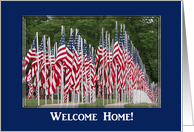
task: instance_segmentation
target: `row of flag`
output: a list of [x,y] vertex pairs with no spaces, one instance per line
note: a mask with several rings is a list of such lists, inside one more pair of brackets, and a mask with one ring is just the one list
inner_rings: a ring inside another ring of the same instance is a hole
[[[99,44],[97,51],[95,52],[94,48],[89,44],[89,48],[87,53],[87,42],[79,34],[78,28],[75,32],[75,38],[73,38],[74,34],[73,28],[70,32],[70,38],[66,47],[65,42],[65,30],[63,25],[61,29],[61,37],[58,49],[56,42],[50,51],[50,38],[47,39],[47,43],[44,35],[39,46],[38,45],[38,32],[33,40],[32,44],[25,58],[23,58],[23,64],[22,71],[25,72],[31,59],[32,63],[28,72],[23,79],[23,82],[28,82],[29,90],[28,98],[32,97],[33,92],[37,93],[35,98],[39,99],[39,89],[45,90],[45,95],[50,95],[50,99],[52,99],[54,94],[59,86],[61,87],[61,103],[69,100],[69,93],[72,93],[75,100],[76,96],[74,95],[78,95],[78,101],[81,92],[82,102],[88,102],[92,103],[96,101],[96,91],[99,98],[102,98],[104,103],[105,94],[111,100],[114,92],[116,96],[115,101],[125,100],[123,94],[125,94],[127,98],[127,102],[135,102],[139,97],[141,103],[145,101],[144,96],[148,97],[148,100],[153,103],[157,101],[158,94],[157,85],[154,85],[153,89],[150,88],[149,79],[146,73],[145,66],[143,63],[138,51],[130,40],[129,36],[125,30],[125,24],[121,25],[120,35],[118,40],[118,26],[116,21],[116,31],[114,39],[110,40],[110,33],[104,33],[102,28]],[[37,47],[38,51],[36,51],[36,43]]]

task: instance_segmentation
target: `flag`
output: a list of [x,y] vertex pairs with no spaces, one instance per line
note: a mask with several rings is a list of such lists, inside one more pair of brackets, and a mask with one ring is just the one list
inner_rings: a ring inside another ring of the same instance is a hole
[[95,66],[97,67],[97,65],[98,59],[102,57],[102,32],[101,34],[99,44],[97,51],[96,58]]
[[72,89],[72,85],[73,86],[75,82],[72,82],[75,80],[71,77],[73,77],[72,75],[73,65],[72,67],[74,58],[73,49],[73,31],[71,28],[71,32],[69,41],[67,45],[66,52],[65,62],[66,68],[65,84],[64,93],[64,100],[67,100],[67,96]]
[[78,64],[77,65],[78,71],[76,75],[76,82],[75,87],[76,95],[79,91],[79,85],[81,81],[82,77],[82,66],[83,68],[82,63],[83,58],[81,50],[82,50],[81,47],[81,38],[79,35],[78,39],[79,37],[78,42]]
[[95,94],[94,96],[95,86],[95,61],[94,52],[92,49],[93,52],[91,61],[93,62],[90,64],[91,74],[91,81],[90,79],[91,85],[90,84],[91,87],[91,102],[94,102],[94,98]]
[[78,59],[78,39],[79,35],[78,37],[78,32],[77,32],[74,43],[73,44],[73,59],[72,74],[72,83],[73,81],[72,89],[75,90],[76,93],[78,89],[76,83],[77,85],[77,81],[78,77],[77,79],[78,67],[78,62],[79,64]]
[[57,56],[55,61],[54,70],[52,84],[52,90],[50,90],[50,94],[51,94],[55,93],[56,87],[60,85],[61,74],[62,70],[61,72],[61,67],[63,67],[63,61],[64,61],[66,57],[66,53],[65,40],[64,33],[64,29],[62,29],[62,33],[60,41],[59,46],[57,53]]
[[30,60],[32,60],[36,59],[36,50],[35,46],[36,40],[36,36],[35,36],[32,43],[30,48],[25,58],[25,66],[24,70],[26,70],[27,67]]
[[50,61],[51,65],[51,69],[49,77],[47,79],[48,87],[47,85],[48,89],[48,92],[47,92],[51,97],[52,94],[50,93],[54,93],[55,89],[52,89],[51,85],[52,87],[52,82],[54,75],[54,70],[55,58],[54,53],[55,45],[54,45],[50,53],[50,55],[51,61],[50,59],[51,63]]
[[122,51],[123,47],[123,39],[122,30],[122,26],[121,24],[121,29],[119,41],[119,47],[121,52],[120,53],[120,57],[117,57],[121,59],[117,59],[121,61],[118,63],[119,67],[118,72],[118,84],[117,93],[117,97],[121,96],[120,95],[120,92],[122,87],[123,79],[124,79],[123,76],[123,68],[124,64],[123,55],[123,49]]
[[87,56],[87,48],[86,41],[84,38],[84,42],[83,53],[83,85],[84,83],[83,88],[85,92],[86,90],[86,84],[87,80],[86,75],[86,70]]
[[[30,69],[27,74],[25,78],[25,82],[27,82],[31,81],[35,74],[38,67],[38,63],[39,65],[39,70],[43,59],[43,39],[40,44],[38,49],[38,53],[36,53],[36,59],[34,59],[30,68]],[[35,81],[34,86],[36,84],[36,80],[38,79],[35,79]],[[37,74],[39,74],[38,72]],[[40,73],[40,70],[39,71]]]
[[116,78],[115,71],[115,65],[114,61],[112,61],[113,52],[112,54],[113,49],[112,51],[113,41],[111,45],[110,44],[110,48],[109,52],[110,50],[109,54],[110,68],[110,72],[108,82],[108,94],[110,94],[110,96],[113,91],[113,86],[115,83],[115,76]]
[[32,95],[34,91],[34,85],[32,83],[32,79],[28,84],[29,88],[28,99],[31,99],[32,97]]

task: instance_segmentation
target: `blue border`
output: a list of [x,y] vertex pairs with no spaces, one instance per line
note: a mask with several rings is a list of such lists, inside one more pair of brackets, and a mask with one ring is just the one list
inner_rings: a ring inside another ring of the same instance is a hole
[[[181,1],[162,1],[158,2],[154,1],[142,2],[144,1],[106,2],[74,2],[54,2],[50,1],[46,2],[40,1],[42,2],[17,2],[3,1],[1,4],[1,62],[1,80],[1,131],[37,131],[89,131],[93,130],[98,131],[104,130],[105,131],[181,131]],[[22,43],[22,15],[161,15],[161,57],[161,67],[162,75],[161,73],[162,103],[162,108],[158,109],[112,109],[102,109],[98,108],[82,109],[35,109],[31,108],[27,109],[23,109],[21,100],[22,92],[21,80],[22,76],[21,72],[22,62],[22,51],[21,47]],[[77,113],[98,113],[98,122],[70,122],[52,121],[50,114],[50,112]],[[127,113],[134,112],[134,120],[130,122],[102,122],[103,112],[109,112],[116,113]]]

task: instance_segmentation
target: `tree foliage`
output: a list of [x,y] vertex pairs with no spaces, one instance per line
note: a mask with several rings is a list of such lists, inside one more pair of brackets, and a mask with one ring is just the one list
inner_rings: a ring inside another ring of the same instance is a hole
[[[147,74],[148,74],[150,81],[158,82],[158,32],[159,34],[158,27],[158,16],[25,16],[26,22],[26,45],[25,52],[27,53],[31,45],[37,31],[39,35],[39,44],[44,34],[46,38],[50,37],[51,43],[51,48],[56,41],[59,45],[61,34],[61,25],[65,26],[65,44],[67,44],[70,36],[70,28],[73,28],[74,32],[77,27],[82,38],[87,40],[87,44],[91,44],[95,50],[97,50],[100,38],[102,27],[104,28],[104,34],[106,30],[111,36],[111,41],[115,36],[115,22],[118,21],[118,39],[120,32],[120,25],[125,23],[125,29],[131,40],[138,51],[142,60],[145,65]],[[29,69],[29,65],[28,67],[27,71]]]

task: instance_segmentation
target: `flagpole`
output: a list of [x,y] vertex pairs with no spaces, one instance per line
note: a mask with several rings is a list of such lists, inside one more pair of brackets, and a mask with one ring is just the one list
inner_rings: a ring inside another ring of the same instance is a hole
[[[69,99],[69,94],[71,93],[68,93],[67,96],[67,106],[65,107],[68,107]],[[71,38],[71,34],[73,33],[73,29],[71,27],[70,34],[70,40]],[[73,106],[74,104],[74,98],[73,100]],[[71,44],[72,46],[72,43]],[[72,62],[72,64],[73,64],[73,63]],[[68,87],[69,87],[69,86],[68,85]],[[69,88],[68,89],[69,91]]]
[[[72,97],[73,99],[73,105],[74,107],[75,99],[74,101],[75,97],[75,84],[73,87],[73,93],[72,91],[73,95]],[[73,48],[75,49],[73,50],[77,50],[75,48],[75,44]],[[77,35],[77,28],[76,31],[75,35]],[[76,75],[78,73],[75,73],[75,77]],[[78,46],[79,46],[79,45],[78,44]],[[78,49],[79,51],[79,48]],[[72,66],[73,66],[73,65],[72,64]],[[75,83],[75,82],[74,81],[74,83]]]
[[[61,106],[62,108],[63,96],[63,65],[61,61]],[[65,33],[65,30],[62,24],[61,29],[61,36],[63,32],[63,29]]]
[[[80,46],[79,48],[80,38],[80,34],[78,37],[78,60],[79,62],[79,57],[80,51],[79,50]],[[78,105],[80,101],[80,84],[79,82],[78,89],[79,89],[78,92]],[[78,69],[78,74],[79,74],[79,70]],[[80,67],[79,66],[79,68],[80,68]],[[81,75],[79,75],[79,76],[80,76]]]
[[[56,57],[57,55],[57,42],[55,42],[54,53],[54,59],[55,57],[55,51],[56,53]],[[57,91],[57,95],[58,105],[59,103],[59,87],[57,88],[56,86]],[[54,76],[53,75],[53,77],[54,77]]]
[[[90,68],[90,84],[89,82],[90,90],[90,104],[92,102],[91,99],[92,99],[91,94],[91,89],[92,91],[91,84],[91,76],[92,74],[91,70],[91,66]],[[91,55],[93,55],[93,46],[92,49],[92,54]],[[91,45],[88,46],[91,47]],[[89,49],[90,49],[90,48],[89,47]],[[92,56],[90,56],[90,57],[91,57]]]
[[43,64],[45,64],[44,69],[45,69],[44,73],[45,79],[44,87],[45,91],[45,104],[47,104],[47,100],[46,89],[46,39],[44,34],[43,38],[43,42],[44,46],[43,54],[45,63]]
[[83,39],[81,37],[81,57],[82,59],[81,64],[82,62],[81,66],[82,70],[81,69],[82,75],[81,82],[82,96],[82,105],[83,103],[83,59],[84,61],[83,54]]
[[[109,47],[107,46],[106,54],[107,53],[108,53],[107,58],[107,62],[109,58],[109,64],[107,64],[108,69],[107,70],[107,84],[108,82],[108,72],[110,63],[110,32],[108,38],[109,44],[108,42],[109,46]],[[108,85],[107,87],[107,105],[108,103]],[[108,51],[109,48],[109,53]],[[106,43],[107,43],[107,42],[106,41]]]
[[[113,61],[115,61],[116,69],[115,68],[116,75],[116,79],[115,77],[116,81],[115,84],[116,82],[115,88],[116,92],[116,96],[114,97],[116,97],[116,101],[115,105],[117,106],[117,64],[115,60]],[[117,20],[116,22],[116,34],[117,32]],[[116,36],[115,35],[115,37],[116,37]],[[117,39],[117,41],[118,41],[118,40]]]
[[[51,57],[50,44],[50,37],[48,37],[48,52],[49,56],[50,70],[50,84],[52,84],[52,68],[51,61]],[[52,94],[52,105],[53,103],[53,95],[55,94]],[[50,86],[51,88],[51,85]]]
[[[103,93],[102,91],[103,99],[103,106],[104,104],[104,63],[105,55],[103,61],[102,75],[102,87]],[[103,46],[102,45],[103,49],[102,47],[103,51],[103,56],[104,54],[104,40],[102,41],[103,43],[102,42]],[[103,35],[102,34],[102,36],[103,36]],[[102,37],[102,39],[103,39],[103,38]]]
[[[103,61],[102,64],[103,62],[102,67],[102,79],[101,77],[102,83],[102,92],[103,104],[104,106],[104,90],[103,86],[104,84],[104,79],[103,81],[104,77],[104,59]],[[103,28],[102,29],[102,52],[103,50],[102,58],[104,54],[104,41]]]
[[[111,63],[113,68],[113,49],[114,39],[112,37],[112,42],[111,46],[112,44],[111,48],[112,46],[111,52],[112,50],[112,58]],[[112,92],[114,95],[114,90],[113,86],[114,86],[112,82],[113,93],[112,91],[111,96],[111,100],[112,104],[113,102]],[[112,67],[111,70],[112,72]],[[110,73],[111,73],[111,72],[110,71]],[[113,79],[114,79],[114,78],[113,77]]]
[[[127,89],[128,91],[128,95],[127,93],[128,96],[128,100],[127,101],[129,104],[130,100],[130,79],[128,75],[127,79],[128,78],[127,84],[128,82],[129,89]],[[129,65],[130,55],[130,49],[129,52],[127,56],[128,57],[127,61]],[[127,45],[129,46],[128,49],[130,48],[130,44],[128,42],[129,42],[129,34],[128,37],[127,44],[128,43]],[[129,68],[128,70],[130,70]]]
[[[37,43],[37,67],[38,67],[37,72],[38,72],[38,74],[37,74],[37,80],[39,80],[38,32],[36,32],[36,43]],[[40,100],[39,100],[39,86],[37,82],[37,87],[38,87],[38,107],[40,105]],[[37,81],[38,82],[38,81]]]

